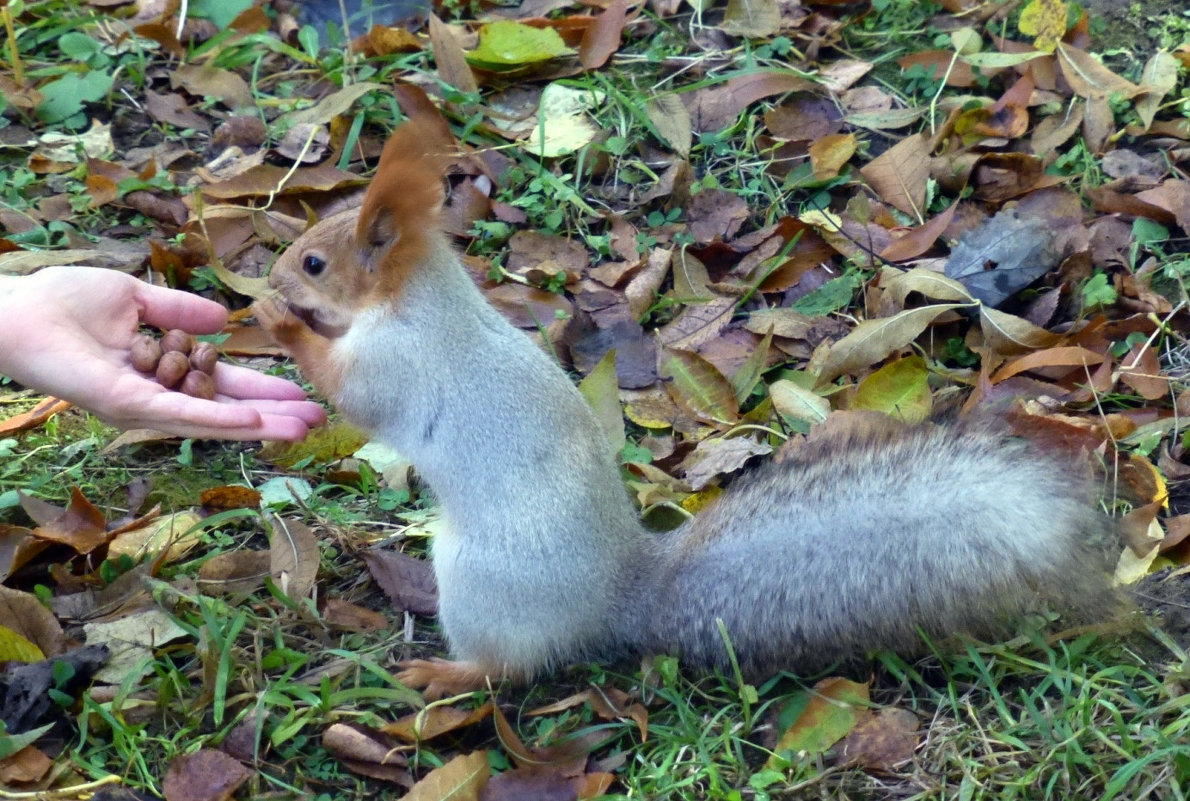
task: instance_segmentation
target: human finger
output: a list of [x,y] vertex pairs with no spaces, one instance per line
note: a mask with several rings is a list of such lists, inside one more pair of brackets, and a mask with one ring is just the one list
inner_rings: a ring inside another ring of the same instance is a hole
[[163,329],[178,328],[194,334],[206,334],[218,332],[226,323],[229,311],[221,304],[184,291],[155,286],[139,280],[133,294],[140,308],[142,322]]

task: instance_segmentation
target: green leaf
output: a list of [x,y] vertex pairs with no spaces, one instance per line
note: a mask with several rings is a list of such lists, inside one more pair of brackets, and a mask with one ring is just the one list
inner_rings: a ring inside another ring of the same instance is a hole
[[88,62],[92,57],[101,52],[101,45],[97,40],[85,34],[77,32],[63,34],[58,41],[58,45],[63,54],[69,59],[80,62]]
[[100,71],[92,71],[80,76],[76,73],[69,73],[39,88],[45,98],[36,111],[38,118],[47,123],[59,122],[81,111],[85,102],[95,102],[106,96],[113,84],[113,76]]
[[798,312],[812,317],[823,316],[847,307],[850,303],[855,289],[859,287],[861,282],[858,273],[850,272],[828,282],[794,302],[791,307]]
[[47,733],[53,728],[54,724],[50,723],[40,727],[12,735],[0,734],[0,759],[5,759],[37,741],[41,736]]
[[465,56],[469,64],[486,69],[500,71],[541,62],[572,53],[557,32],[551,28],[540,29],[512,21],[498,21],[479,28],[479,46]]
[[618,382],[615,366],[615,349],[610,349],[579,385],[579,390],[593,410],[608,440],[610,452],[615,455],[620,452],[626,441],[623,412],[620,402]]
[[924,421],[929,415],[932,403],[932,396],[928,383],[928,371],[922,358],[915,355],[885,365],[862,380],[850,405],[851,409],[863,409],[883,412],[906,422],[912,423]]
[[193,16],[208,19],[221,29],[226,29],[238,15],[252,6],[252,0],[191,0],[189,7],[189,14]]
[[1099,306],[1109,306],[1115,303],[1117,298],[1117,293],[1104,273],[1096,273],[1084,285],[1082,290],[1084,305],[1088,307]]

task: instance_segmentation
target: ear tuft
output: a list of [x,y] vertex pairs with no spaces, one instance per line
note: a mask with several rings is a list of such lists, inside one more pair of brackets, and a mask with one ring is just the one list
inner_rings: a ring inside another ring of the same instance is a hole
[[[367,256],[361,260],[372,270],[384,268],[389,253],[399,239],[411,243],[425,241],[425,235],[440,228],[439,216],[445,201],[444,173],[451,160],[453,139],[444,120],[438,118],[432,121],[422,119],[407,122],[397,128],[384,147],[376,173],[364,199],[356,230],[357,247]],[[413,265],[393,264],[392,269],[407,269]],[[407,260],[411,251],[404,255]]]

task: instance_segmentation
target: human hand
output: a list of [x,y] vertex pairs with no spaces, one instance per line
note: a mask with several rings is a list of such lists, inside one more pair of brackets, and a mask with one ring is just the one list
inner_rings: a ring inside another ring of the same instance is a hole
[[311,427],[325,423],[325,413],[317,404],[305,400],[305,393],[292,382],[221,362],[215,367],[216,398],[208,401],[167,389],[132,367],[129,350],[141,323],[165,329],[178,328],[197,335],[218,332],[226,322],[227,310],[219,304],[183,291],[156,287],[114,270],[82,267],[51,267],[29,276],[0,278],[0,372],[22,384],[73,403],[120,428],[150,428],[185,437],[234,439],[301,440]]

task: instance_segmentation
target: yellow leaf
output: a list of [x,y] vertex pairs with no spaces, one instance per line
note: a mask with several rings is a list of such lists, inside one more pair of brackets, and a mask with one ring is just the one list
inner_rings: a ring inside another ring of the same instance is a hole
[[1034,46],[1039,50],[1052,53],[1067,29],[1067,7],[1064,0],[1032,0],[1022,11],[1019,22],[1019,29],[1023,33],[1034,37]]
[[0,661],[15,661],[28,663],[37,662],[46,658],[43,652],[32,642],[9,628],[0,626]]

